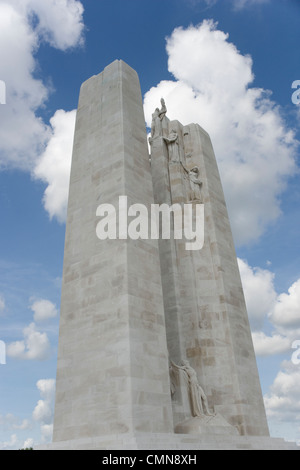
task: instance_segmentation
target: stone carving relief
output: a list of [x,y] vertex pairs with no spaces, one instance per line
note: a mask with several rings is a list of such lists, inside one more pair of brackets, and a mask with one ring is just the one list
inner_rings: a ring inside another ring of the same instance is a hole
[[[187,200],[187,202],[202,203],[202,182],[199,177],[200,174],[199,167],[192,162],[193,150],[193,145],[189,131],[188,126],[183,127],[181,131],[180,125],[177,129],[177,124],[172,124],[166,115],[167,109],[164,99],[162,97],[161,102],[161,108],[156,108],[152,116],[151,135],[149,142],[151,146],[156,138],[162,138],[168,149],[167,155],[169,168],[170,171],[172,165],[172,171],[173,179],[177,181],[182,181],[183,188],[182,193],[183,198]],[[174,189],[171,181],[171,194]],[[179,166],[176,168],[176,163]]]
[[207,398],[202,388],[198,382],[196,371],[192,368],[187,360],[183,360],[181,366],[177,365],[172,361],[170,363],[171,392],[172,395],[174,395],[177,386],[181,384],[185,386],[188,392],[190,407],[191,414],[193,417],[214,416],[214,414],[210,412],[208,404]]
[[201,201],[202,197],[201,192],[202,182],[199,178],[199,167],[195,166],[189,170],[184,166],[181,161],[181,164],[188,180],[189,185],[188,198],[190,202],[195,201]]
[[168,137],[164,137],[164,140],[168,146],[169,152],[169,161],[175,163],[179,163],[180,161],[180,155],[179,148],[178,135],[176,131],[172,129],[170,135],[169,133]]
[[190,417],[186,415],[184,420],[177,423],[174,427],[175,433],[184,434],[194,434],[203,435],[213,434],[215,435],[220,434],[239,435],[237,428],[231,425],[218,413],[210,411],[207,398],[204,391],[198,381],[196,372],[191,366],[187,360],[183,360],[181,366],[177,365],[172,361],[170,361],[170,369],[171,391],[172,398],[176,403],[176,393],[178,388],[183,389],[182,399],[188,401]]
[[153,114],[152,115],[151,132],[151,136],[149,139],[149,143],[151,144],[155,138],[163,136],[166,132],[165,131],[167,127],[168,118],[166,116],[167,110],[165,102],[163,98],[161,100],[161,109],[157,108],[155,110]]
[[159,112],[159,116],[161,121],[166,117],[167,109],[165,102],[165,101],[162,97],[161,99],[161,108]]
[[185,152],[185,156],[184,157],[186,162],[189,161],[193,154],[192,144],[189,131],[188,132],[187,126],[184,126],[183,129],[183,143]]

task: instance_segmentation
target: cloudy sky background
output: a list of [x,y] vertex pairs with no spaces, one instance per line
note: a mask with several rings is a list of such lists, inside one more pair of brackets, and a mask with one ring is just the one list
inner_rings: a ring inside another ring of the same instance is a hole
[[151,125],[151,114],[164,96],[168,109],[168,116],[185,124],[195,121],[209,132],[214,146],[228,207],[247,304],[271,435],[300,442],[300,366],[297,362],[297,342],[300,338],[300,213],[299,138],[300,106],[292,102],[292,83],[300,77],[299,27],[300,4],[292,0],[229,0],[225,3],[217,0],[44,0],[0,0],[0,78],[6,85],[6,103],[0,106],[0,338],[6,344],[6,364],[0,364],[0,449],[15,449],[50,441],[52,430],[60,297],[66,212],[73,137],[79,89],[82,82],[116,59],[123,59],[137,71],[140,77],[147,126]]

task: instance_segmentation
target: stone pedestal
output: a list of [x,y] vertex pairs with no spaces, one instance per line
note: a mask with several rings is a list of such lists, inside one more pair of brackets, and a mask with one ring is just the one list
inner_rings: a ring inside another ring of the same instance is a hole
[[39,446],[38,450],[84,450],[127,451],[125,455],[135,455],[135,452],[140,450],[147,451],[152,455],[154,450],[163,451],[167,455],[169,451],[175,451],[179,454],[185,455],[189,451],[219,450],[243,450],[247,451],[252,450],[299,450],[296,444],[286,442],[282,439],[265,437],[245,436],[226,434],[204,434],[197,436],[189,434],[147,433],[140,433],[135,433],[114,434],[102,436],[96,436],[88,438],[74,439],[69,441],[55,442],[49,445]]

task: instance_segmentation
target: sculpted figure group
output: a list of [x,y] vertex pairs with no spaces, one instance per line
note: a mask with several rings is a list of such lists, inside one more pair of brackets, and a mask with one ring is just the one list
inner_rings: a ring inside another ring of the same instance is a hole
[[[171,129],[167,136],[164,135],[168,126],[169,119],[166,117],[167,109],[164,98],[161,98],[161,109],[156,108],[152,115],[151,136],[149,139],[150,146],[153,144],[153,140],[161,136],[168,147],[169,160],[169,164],[173,164],[180,163],[183,169],[185,177],[188,182],[188,201],[191,202],[195,201],[199,202],[202,198],[201,194],[202,182],[199,177],[200,172],[198,167],[194,165],[191,169],[187,169],[183,162],[182,153],[180,150],[179,137],[175,129]],[[187,155],[191,158],[191,153]]]

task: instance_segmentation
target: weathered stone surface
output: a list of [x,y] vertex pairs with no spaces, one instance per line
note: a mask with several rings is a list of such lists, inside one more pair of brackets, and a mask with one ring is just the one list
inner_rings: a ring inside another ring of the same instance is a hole
[[138,431],[153,432],[171,432],[173,428],[170,394],[163,302],[160,275],[160,266],[157,240],[99,240],[96,235],[96,210],[99,204],[108,203],[117,205],[119,196],[128,195],[128,203],[139,202],[149,206],[154,202],[142,103],[139,82],[136,72],[121,61],[115,61],[99,75],[93,77],[82,85],[78,109],[74,143],[66,234],[59,342],[54,430],[53,442],[118,433]]
[[[201,450],[242,449],[292,449],[297,447],[268,437],[268,429],[241,282],[223,193],[215,157],[209,136],[198,124],[183,126],[180,122],[168,120],[165,100],[154,113],[151,131],[151,163],[150,167],[140,87],[136,72],[122,61],[115,61],[101,73],[85,82],[81,89],[76,122],[66,233],[59,341],[53,443],[39,450],[123,449]],[[171,239],[131,239],[127,236],[101,240],[98,236],[98,205],[106,204],[118,205],[122,196],[127,196],[128,206],[135,203],[143,204],[148,210],[148,220],[152,204],[186,205],[195,211],[204,205],[204,243],[202,249],[187,251],[186,240],[174,237],[177,232],[171,231]]]
[[142,433],[108,434],[105,436],[87,438],[55,443],[48,445],[40,446],[38,450],[134,450],[157,450],[168,451],[166,450],[185,451],[216,450],[243,450],[247,451],[252,450],[299,450],[296,444],[286,442],[282,439],[265,437],[244,436],[225,434],[212,434],[197,436],[189,434],[147,433]]
[[[197,251],[187,251],[184,246],[186,240],[159,240],[167,337],[170,358],[176,362],[188,359],[195,370],[200,382],[206,393],[210,407],[223,416],[244,435],[269,435],[251,335],[234,245],[221,183],[212,144],[207,133],[197,124],[183,126],[177,121],[168,121],[169,134],[176,134],[176,143],[170,143],[161,134],[151,140],[151,163],[155,202],[159,204],[168,203],[191,203],[190,193],[191,189],[187,171],[195,167],[199,168],[199,178],[202,182],[200,200],[194,203],[204,203],[205,221],[204,247]],[[186,414],[184,400],[180,394],[173,403],[174,425],[178,425]],[[176,157],[174,162],[174,150],[170,150],[170,145],[176,145]]]

